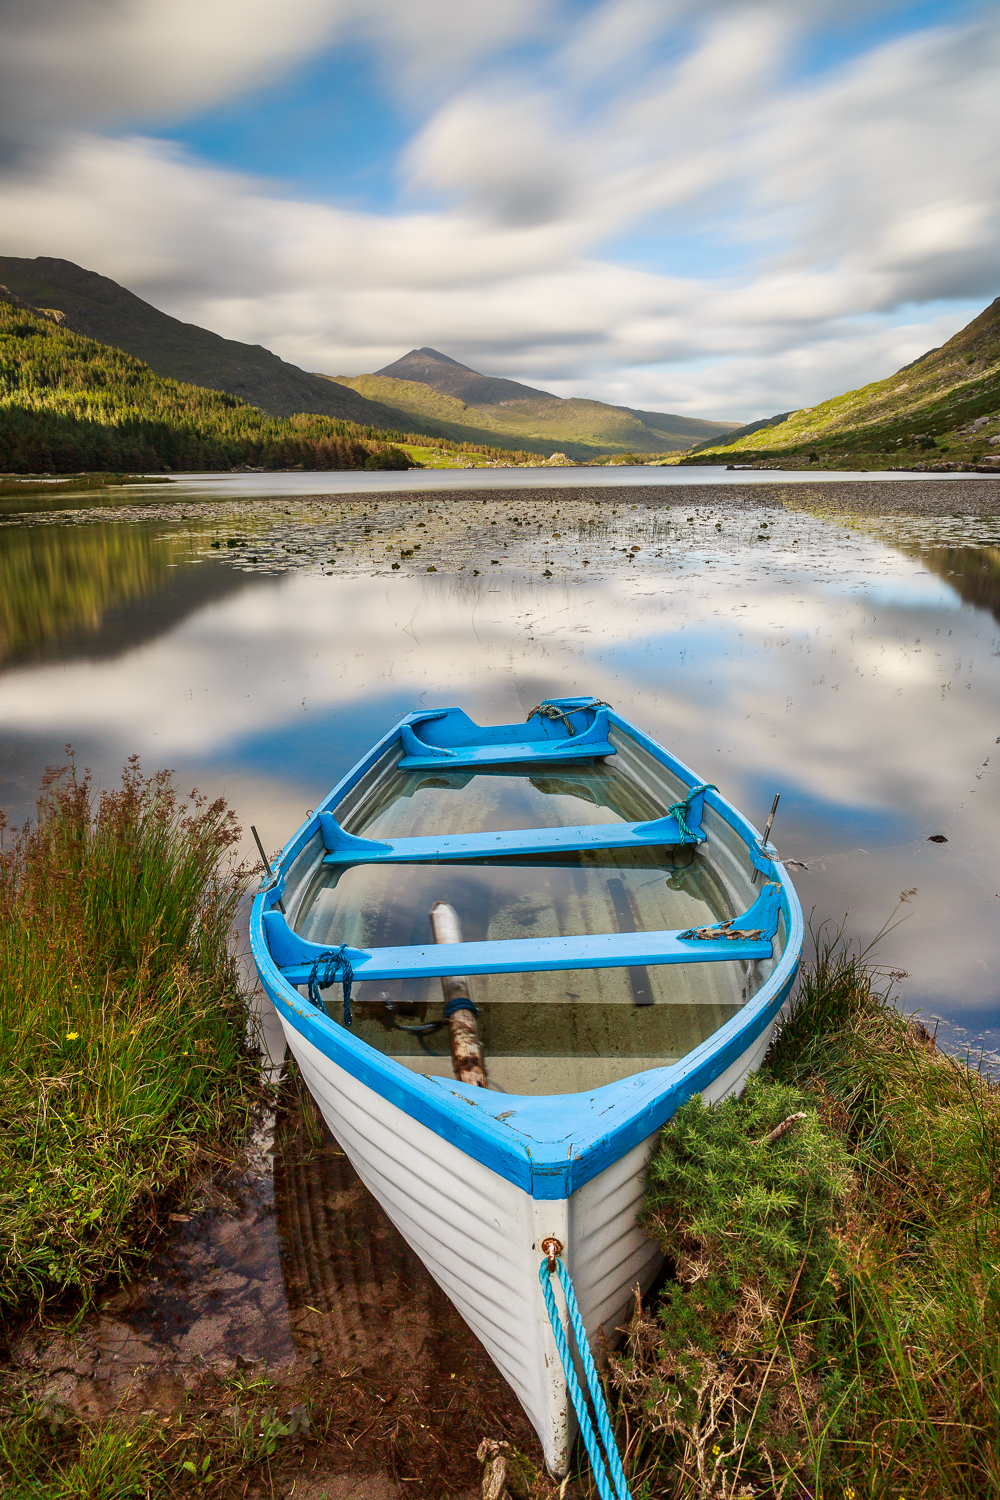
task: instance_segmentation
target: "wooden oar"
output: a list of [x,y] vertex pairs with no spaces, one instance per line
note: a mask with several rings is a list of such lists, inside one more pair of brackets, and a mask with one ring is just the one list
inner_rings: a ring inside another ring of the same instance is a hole
[[[458,1081],[474,1086],[487,1087],[486,1076],[475,1011],[469,992],[469,982],[465,976],[441,976],[441,982],[449,1028],[454,1073]],[[462,935],[459,917],[451,905],[438,901],[430,908],[429,917],[435,943],[462,943]]]

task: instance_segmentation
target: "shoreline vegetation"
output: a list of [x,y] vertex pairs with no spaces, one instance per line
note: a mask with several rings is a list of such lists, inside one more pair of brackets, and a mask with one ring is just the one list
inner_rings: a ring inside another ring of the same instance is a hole
[[[1000,1088],[974,1066],[942,1052],[922,1025],[895,1009],[890,976],[834,934],[821,933],[791,1016],[745,1094],[708,1109],[695,1097],[666,1126],[649,1174],[644,1223],[667,1255],[665,1274],[625,1324],[622,1345],[605,1357],[606,1386],[635,1500],[975,1500],[1000,1493]],[[179,799],[168,772],[145,779],[133,758],[117,790],[99,793],[71,764],[45,778],[35,824],[6,833],[0,868],[3,1121],[0,1133],[0,1312],[10,1337],[23,1318],[78,1322],[109,1280],[129,1276],[156,1237],[167,1207],[199,1162],[233,1159],[262,1099],[232,941],[232,923],[249,875],[231,864],[234,818],[221,800]],[[116,1500],[120,1497],[278,1495],[341,1443],[320,1387],[301,1391],[290,1416],[281,1383],[237,1371],[221,1380],[216,1411],[185,1410],[167,1423],[124,1407],[96,1419],[49,1407],[41,1389],[9,1372],[0,1392],[0,1488],[18,1500]],[[593,1480],[584,1467],[563,1492],[514,1447],[504,1449],[510,1500],[593,1497]],[[438,1461],[412,1492],[441,1495]],[[479,1408],[483,1439],[497,1437]]]
[[636,1306],[623,1346],[610,1358],[610,1383],[635,1496],[717,1500],[754,1496],[854,1500],[979,1500],[1000,1492],[1000,1088],[979,1069],[941,1051],[921,1023],[893,1006],[892,982],[835,936],[820,937],[816,960],[803,976],[797,1004],[760,1073],[741,1096],[709,1109],[692,1099],[670,1121],[650,1173],[645,1209],[647,1230],[662,1243],[672,1273],[657,1298]]
[[250,875],[230,859],[239,831],[224,801],[179,797],[168,771],[144,779],[135,756],[124,767],[120,789],[97,791],[72,763],[45,776],[34,822],[12,830],[0,813],[0,918],[4,934],[0,955],[0,1316],[41,1315],[68,1296],[85,1311],[100,1284],[133,1271],[159,1230],[163,1207],[199,1162],[239,1146],[260,1102],[259,1066],[247,1038],[247,996],[242,987],[232,927]]
[[306,413],[284,418],[270,416],[224,392],[160,377],[133,355],[73,333],[34,310],[0,297],[0,475],[218,471],[405,469],[423,466],[406,448],[450,453],[469,463],[543,463],[540,455],[367,426],[346,419]]
[[[804,976],[795,1013],[745,1094],[711,1109],[690,1100],[667,1126],[649,1178],[646,1226],[665,1246],[668,1273],[626,1324],[624,1343],[607,1360],[606,1383],[635,1500],[749,1500],[749,1496],[849,1500],[977,1500],[998,1490],[998,1228],[996,1188],[1000,1124],[1000,1090],[972,1066],[940,1052],[925,1028],[894,1009],[890,987],[870,964],[837,941],[824,943]],[[189,1414],[165,1426],[127,1412],[95,1425],[66,1417],[58,1422],[23,1395],[0,1418],[0,1475],[17,1497],[230,1496],[254,1483],[257,1495],[280,1493],[337,1438],[315,1414],[295,1422],[279,1414],[280,1386],[236,1373],[222,1397],[233,1420]],[[510,1500],[552,1500],[559,1489],[524,1454],[502,1444]],[[592,1480],[585,1468],[575,1474],[565,1496],[593,1497]]]

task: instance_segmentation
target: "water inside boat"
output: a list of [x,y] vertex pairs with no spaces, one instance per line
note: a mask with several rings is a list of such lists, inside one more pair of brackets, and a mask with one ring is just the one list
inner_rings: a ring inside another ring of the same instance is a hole
[[[366,948],[429,943],[429,908],[438,900],[454,906],[467,941],[684,928],[726,920],[735,914],[702,851],[688,845],[432,863],[319,867],[295,925],[305,939],[328,946],[344,943]],[[675,1062],[715,1032],[748,998],[745,966],[736,962],[476,976],[470,982],[491,1087],[514,1095],[583,1092],[638,1072]],[[667,811],[611,763],[587,767],[555,773],[395,771],[344,821],[348,831],[374,839],[466,832],[647,821]],[[353,1000],[354,1032],[373,1047],[419,1073],[452,1077],[448,1030],[442,1021],[443,999],[438,978],[358,983]],[[334,990],[328,1012],[339,1017]]]

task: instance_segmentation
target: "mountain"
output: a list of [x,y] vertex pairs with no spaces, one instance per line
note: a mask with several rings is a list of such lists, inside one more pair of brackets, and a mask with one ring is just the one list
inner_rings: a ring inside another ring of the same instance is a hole
[[0,282],[23,301],[50,313],[59,325],[98,342],[128,352],[163,377],[228,393],[274,417],[310,412],[377,428],[396,428],[400,415],[283,360],[266,349],[230,340],[167,315],[108,278],[63,259],[0,257]]
[[50,312],[39,311],[0,287],[0,471],[13,473],[229,469],[238,467],[332,469],[409,467],[408,457],[392,445],[402,435],[364,427],[326,415],[300,413],[290,418],[274,418],[228,394],[162,377],[131,354],[72,332]]
[[722,440],[698,446],[681,463],[747,462],[778,467],[884,468],[915,467],[936,470],[1000,465],[1000,302],[1000,297],[943,346],[931,350],[889,377],[827,401],[739,429]]
[[689,450],[694,443],[715,440],[737,424],[638,410],[580,398],[565,398],[504,378],[484,375],[429,347],[414,350],[373,374],[356,377],[337,377],[337,382],[374,401],[393,408],[412,425],[417,419],[432,425],[441,435],[472,442],[491,442],[505,446],[521,446],[549,454],[560,451],[575,459],[590,459],[606,453],[659,454]]

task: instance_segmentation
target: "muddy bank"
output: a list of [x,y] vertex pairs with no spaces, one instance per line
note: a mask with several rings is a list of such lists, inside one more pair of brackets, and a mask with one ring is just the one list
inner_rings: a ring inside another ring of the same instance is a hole
[[[174,1234],[141,1278],[106,1295],[78,1328],[61,1319],[15,1337],[0,1368],[4,1406],[24,1398],[57,1427],[100,1423],[139,1424],[166,1466],[205,1462],[219,1474],[226,1453],[244,1495],[290,1495],[339,1500],[393,1500],[397,1495],[462,1500],[479,1493],[478,1445],[484,1436],[508,1441],[536,1463],[542,1459],[536,1439],[513,1394],[458,1314],[360,1181],[293,1073],[286,1072],[277,1108],[239,1175],[203,1179],[171,1220]],[[249,1418],[255,1442],[235,1441]],[[270,1431],[273,1453],[261,1452],[261,1434]]]
[[[546,504],[574,502],[614,509],[629,506],[656,508],[682,508],[697,505],[725,506],[739,511],[777,505],[857,515],[1000,515],[1000,480],[987,477],[974,480],[883,480],[810,483],[805,481],[727,484],[687,484],[658,488],[647,486],[595,487],[584,484],[500,492],[473,488],[447,491],[446,499],[471,504]],[[426,504],[428,491],[373,494],[363,498],[368,501]]]
[[142,521],[215,520],[229,513],[252,516],[255,512],[316,506],[366,511],[379,507],[401,512],[443,502],[450,509],[554,507],[566,504],[614,511],[627,508],[680,509],[694,505],[710,505],[740,511],[777,506],[862,516],[908,515],[913,516],[1000,515],[1000,479],[987,477],[971,479],[814,481],[780,480],[758,483],[594,486],[586,483],[504,489],[475,487],[306,494],[236,500],[231,494],[210,498],[167,499],[5,515],[0,524],[73,524],[130,520]]

